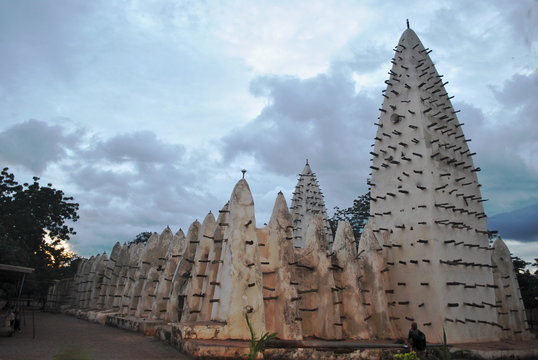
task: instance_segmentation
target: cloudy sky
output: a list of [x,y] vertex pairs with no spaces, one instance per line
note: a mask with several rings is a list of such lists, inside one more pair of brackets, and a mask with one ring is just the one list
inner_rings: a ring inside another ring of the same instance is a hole
[[267,221],[279,189],[288,199],[307,158],[317,175],[331,216],[333,206],[348,207],[356,196],[365,193],[371,145],[391,58],[407,19],[425,46],[433,49],[431,56],[439,72],[450,82],[446,87],[453,100],[473,152],[481,181],[490,230],[498,228],[514,253],[529,260],[538,256],[538,2],[533,0],[507,1],[273,1],[95,0],[19,1],[0,0],[0,163],[13,171],[20,183],[36,175],[75,198],[80,205],[80,221],[74,225],[78,233],[71,241],[71,248],[85,257],[111,248],[115,241],[129,241],[142,231],[161,231],[166,227],[187,229],[192,221],[203,218],[210,209],[215,213],[225,204],[244,167],[254,197],[258,227]]

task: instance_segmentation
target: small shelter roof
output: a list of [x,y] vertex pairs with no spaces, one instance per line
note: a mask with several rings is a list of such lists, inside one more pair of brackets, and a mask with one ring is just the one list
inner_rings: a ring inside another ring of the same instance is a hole
[[19,266],[4,264],[0,264],[0,270],[10,271],[17,272],[26,273],[30,273],[34,272],[34,270],[36,269],[27,267]]

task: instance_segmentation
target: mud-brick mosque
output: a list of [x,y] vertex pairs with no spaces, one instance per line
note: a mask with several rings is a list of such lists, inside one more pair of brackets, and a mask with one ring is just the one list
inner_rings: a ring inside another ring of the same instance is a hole
[[142,328],[148,332],[159,324],[166,324],[178,338],[223,340],[251,338],[245,319],[247,313],[256,334],[276,331],[280,340],[302,340],[312,338],[327,340],[388,339],[406,338],[411,323],[416,322],[432,341],[438,341],[444,333],[454,343],[507,339],[522,340],[531,338],[520,293],[507,246],[499,237],[490,247],[478,174],[468,142],[444,86],[446,81],[436,70],[425,48],[413,30],[407,28],[397,43],[383,98],[372,154],[370,185],[370,215],[357,247],[349,222],[340,222],[333,237],[319,184],[308,163],[300,175],[289,207],[282,193],[277,194],[271,218],[264,228],[256,228],[254,203],[247,181],[240,178],[231,194],[230,199],[217,214],[209,212],[202,223],[194,221],[186,233],[181,229],[175,233],[168,227],[160,234],[154,233],[146,244],[116,244],[110,254],[96,255],[81,263],[74,279],[58,282],[49,292],[48,305],[104,323]]

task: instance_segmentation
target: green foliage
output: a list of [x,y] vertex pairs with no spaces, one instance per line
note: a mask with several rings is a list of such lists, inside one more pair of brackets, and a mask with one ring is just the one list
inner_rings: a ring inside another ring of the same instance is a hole
[[267,332],[259,339],[257,339],[252,326],[249,320],[248,314],[245,314],[245,318],[251,335],[251,339],[249,349],[248,360],[255,360],[260,352],[264,353],[263,352],[268,341],[276,337],[277,333],[275,332],[270,334]]
[[357,244],[358,244],[363,229],[369,216],[370,208],[370,193],[368,193],[357,197],[353,202],[352,206],[348,208],[342,209],[338,207],[334,207],[335,213],[329,220],[334,235],[336,232],[339,221],[348,221],[350,224],[354,234]]
[[443,343],[442,350],[442,354],[441,352],[442,358],[444,360],[449,360],[451,359],[451,355],[448,346],[446,332],[444,328],[443,329],[443,338],[442,345]]
[[79,265],[83,260],[84,259],[75,254],[71,254],[72,256],[68,261],[67,265],[63,267],[62,268],[62,277],[65,278],[71,278],[75,276]]
[[20,185],[8,168],[4,168],[0,174],[0,236],[0,263],[25,266],[35,268],[34,278],[28,281],[43,282],[62,277],[65,267],[69,265],[73,255],[67,252],[62,245],[62,241],[68,241],[72,235],[76,234],[73,228],[68,225],[69,221],[75,222],[79,218],[77,214],[79,205],[72,201],[73,197],[66,197],[62,191],[53,188],[51,183],[44,186],[40,185],[38,176],[33,178],[33,183]]
[[512,263],[516,274],[524,273],[526,272],[526,268],[530,263],[516,256],[514,257],[512,257]]
[[[517,257],[512,257],[512,261],[518,282],[521,294],[525,308],[529,309],[538,308],[538,270],[532,273],[527,267],[530,263],[516,256]],[[538,258],[536,258],[532,266],[538,266]]]
[[135,239],[129,242],[129,245],[141,243],[146,244],[150,237],[151,237],[152,234],[153,233],[145,231],[147,232],[142,232],[137,235],[136,235]]
[[399,354],[395,354],[394,357],[395,360],[420,360],[417,355],[416,352],[408,352],[410,353]]

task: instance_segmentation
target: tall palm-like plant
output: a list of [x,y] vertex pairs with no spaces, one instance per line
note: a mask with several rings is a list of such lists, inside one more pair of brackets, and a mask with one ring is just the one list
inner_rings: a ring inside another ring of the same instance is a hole
[[451,359],[451,355],[449,350],[446,333],[444,327],[443,330],[443,359],[445,360],[449,360]]
[[249,320],[248,314],[245,314],[245,318],[250,331],[251,339],[249,349],[248,360],[255,360],[260,352],[264,353],[263,352],[268,341],[276,337],[277,333],[275,332],[271,334],[267,332],[258,339],[255,334],[252,326]]

